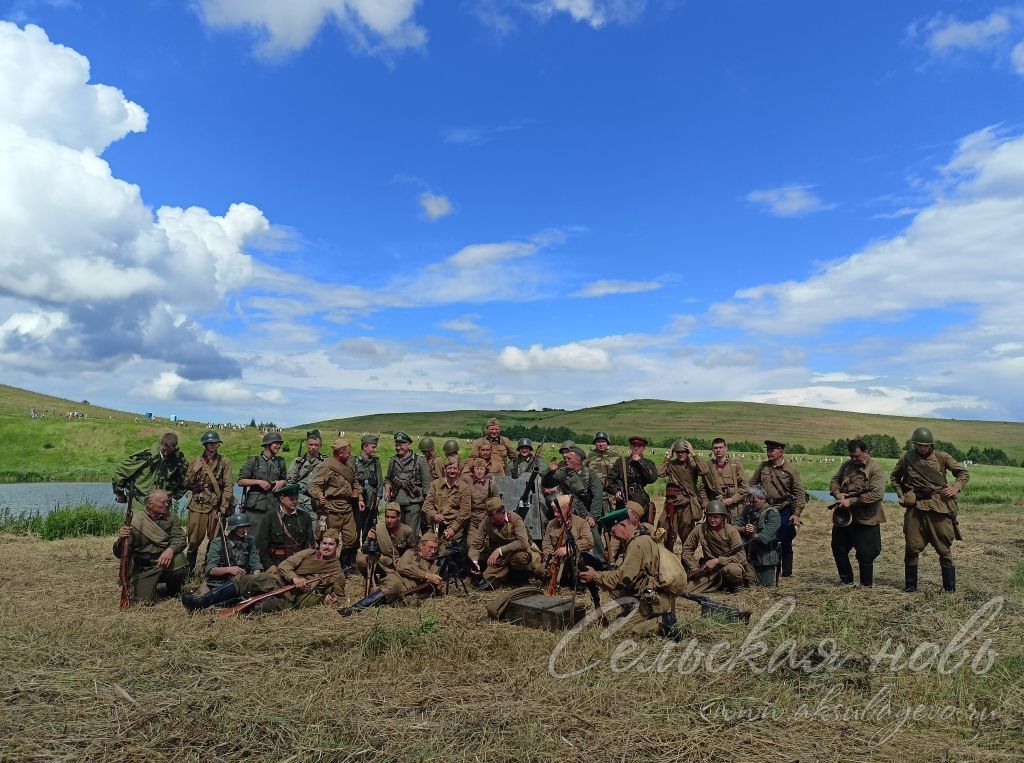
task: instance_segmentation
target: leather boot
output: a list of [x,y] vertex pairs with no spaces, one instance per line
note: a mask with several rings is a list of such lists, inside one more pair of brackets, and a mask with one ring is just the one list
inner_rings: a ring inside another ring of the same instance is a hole
[[905,592],[916,592],[918,589],[918,565],[905,565]]
[[344,549],[341,556],[341,565],[344,573],[348,573],[353,572],[356,568],[356,562],[357,548]]
[[659,634],[663,637],[677,641],[681,639],[681,635],[677,626],[677,617],[674,612],[661,615],[659,625]]
[[944,592],[955,592],[956,588],[956,582],[955,567],[952,566],[948,567],[941,567],[942,581]]
[[350,607],[343,608],[338,611],[341,616],[350,616],[361,610],[383,604],[385,600],[385,596],[382,590],[377,589],[368,596],[358,601]]
[[198,549],[187,552],[187,564],[185,578],[187,580],[193,577],[197,561]]
[[240,598],[240,593],[234,581],[231,581],[201,596],[185,595],[181,598],[182,603],[186,610],[191,612],[235,599]]
[[873,562],[859,563],[859,574],[861,587],[873,587]]
[[[792,550],[783,550],[780,557],[781,575],[783,577],[788,577],[792,576],[793,566],[793,554]],[[851,579],[852,577],[852,571],[851,573]]]
[[[840,556],[834,556],[838,572],[839,578],[841,584],[853,584],[853,572],[852,565],[848,556],[844,555]],[[860,568],[863,572],[863,567]]]

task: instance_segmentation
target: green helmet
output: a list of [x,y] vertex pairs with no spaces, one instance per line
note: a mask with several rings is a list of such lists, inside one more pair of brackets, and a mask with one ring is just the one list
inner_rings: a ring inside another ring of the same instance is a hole
[[705,510],[705,515],[720,514],[728,516],[729,512],[727,508],[721,500],[711,500]]
[[678,452],[686,452],[685,441],[682,437],[673,442],[671,449],[673,453]]
[[911,439],[914,444],[919,445],[934,445],[934,438],[930,429],[922,426],[914,430]]
[[230,532],[239,527],[247,527],[252,525],[246,514],[237,513],[230,516],[227,521],[227,531]]
[[265,434],[262,440],[262,445],[266,446],[276,442],[279,443],[283,443],[284,441],[282,436],[280,432],[269,432]]
[[517,449],[526,447],[532,450],[534,446],[532,442],[529,438],[524,438],[519,440],[517,445]]
[[449,439],[444,442],[443,447],[443,452],[447,455],[456,455],[459,451],[459,444],[457,440],[453,439]]
[[566,440],[561,444],[559,448],[559,452],[562,453],[572,448],[576,447],[576,443],[571,440]]
[[429,436],[423,436],[419,441],[418,447],[421,452],[426,452],[433,451],[435,447],[433,439]]
[[203,445],[210,443],[223,443],[219,435],[216,431],[212,430],[208,430],[202,435],[200,440]]

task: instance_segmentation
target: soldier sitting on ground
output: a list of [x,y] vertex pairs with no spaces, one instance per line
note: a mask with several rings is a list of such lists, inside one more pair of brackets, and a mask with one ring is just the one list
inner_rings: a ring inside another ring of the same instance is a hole
[[204,581],[194,594],[183,595],[182,602],[188,609],[188,601],[218,588],[242,574],[250,574],[263,571],[255,540],[247,535],[247,529],[251,524],[245,514],[233,514],[228,518],[224,535],[219,534],[209,543],[204,566]]
[[[547,565],[560,564],[562,571],[557,582],[570,587],[575,586],[575,569],[573,565],[565,563],[569,552],[567,533],[571,535],[578,552],[593,550],[593,538],[589,526],[585,520],[572,512],[572,496],[561,496],[555,501],[556,509],[555,516],[547,525],[542,543],[542,556]],[[550,576],[551,569],[549,565],[547,571]]]
[[[690,593],[701,593],[723,589],[734,592],[743,581],[746,558],[738,528],[728,523],[729,511],[718,499],[710,501],[705,511],[705,520],[697,525],[684,542],[682,553],[682,562],[691,577]],[[698,562],[695,553],[698,544],[702,550],[702,557]]]
[[142,604],[154,604],[157,599],[157,586],[161,583],[166,584],[167,596],[178,596],[186,577],[187,561],[184,553],[187,543],[186,536],[173,512],[170,512],[170,499],[166,491],[156,488],[145,497],[144,511],[133,513],[130,525],[121,526],[113,548],[114,555],[120,559],[122,555],[122,541],[128,538],[130,601]]
[[400,557],[393,570],[388,571],[380,587],[370,593],[370,595],[339,611],[342,616],[348,616],[364,609],[395,601],[418,590],[426,594],[440,592],[444,582],[439,573],[437,558],[439,543],[436,535],[428,532],[423,534],[416,549],[409,549]]
[[386,506],[383,517],[379,520],[374,528],[368,531],[367,540],[357,556],[357,564],[360,574],[366,579],[370,562],[376,560],[378,576],[382,577],[386,572],[393,570],[399,558],[408,550],[414,547],[414,534],[411,528],[401,523],[401,506],[397,503],[391,503]]
[[531,576],[543,577],[544,573],[539,552],[531,541],[523,520],[518,514],[508,512],[500,497],[494,497],[487,501],[487,517],[470,537],[468,556],[477,573],[481,571],[481,558],[485,559],[486,569],[482,570],[483,578],[477,590],[491,590],[501,584],[519,585]]

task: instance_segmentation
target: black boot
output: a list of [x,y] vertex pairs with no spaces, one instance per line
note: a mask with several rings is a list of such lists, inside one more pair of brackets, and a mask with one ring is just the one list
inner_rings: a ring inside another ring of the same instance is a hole
[[675,612],[664,614],[660,617],[659,628],[659,634],[663,637],[677,641],[682,638],[677,626],[677,617]]
[[955,567],[952,566],[948,567],[941,567],[943,590],[946,592],[955,592],[956,588],[956,582]]
[[859,564],[859,570],[860,584],[864,587],[873,587],[873,563],[869,562]]
[[[780,556],[781,576],[784,577],[788,577],[792,576],[793,566],[793,553],[792,549],[783,549]],[[852,570],[851,572],[851,580],[852,578]]]
[[342,609],[338,611],[341,616],[349,616],[361,610],[383,604],[385,600],[385,596],[382,590],[377,589],[368,596],[358,601],[351,606]]
[[495,590],[495,588],[491,581],[485,578],[476,585],[476,592],[487,592]]
[[[839,578],[841,584],[853,584],[853,572],[852,565],[848,556],[844,555],[840,556],[834,556],[838,572]],[[863,577],[863,566],[861,568]]]
[[344,549],[341,558],[341,565],[344,573],[350,573],[356,569],[356,562],[357,548]]
[[198,555],[198,549],[187,552],[187,564],[185,578],[186,580],[191,579],[194,574]]
[[918,565],[905,565],[905,592],[916,592],[918,588]]
[[186,595],[181,598],[183,606],[190,612],[205,608],[239,598],[240,593],[234,581],[231,581],[201,596]]

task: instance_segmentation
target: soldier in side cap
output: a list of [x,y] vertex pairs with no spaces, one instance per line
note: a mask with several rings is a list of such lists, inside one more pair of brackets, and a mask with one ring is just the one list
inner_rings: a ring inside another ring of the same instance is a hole
[[768,460],[761,462],[755,470],[750,480],[750,485],[760,484],[765,490],[769,503],[779,509],[781,524],[778,536],[780,544],[780,569],[782,578],[791,576],[793,567],[793,544],[806,502],[806,496],[798,468],[791,462],[785,459],[785,444],[775,440],[767,439],[765,443]]
[[[682,552],[682,562],[691,577],[691,593],[700,593],[722,589],[734,591],[742,584],[747,561],[742,538],[737,528],[729,522],[729,511],[720,500],[712,500],[706,509],[704,521],[696,526],[684,542]],[[702,549],[702,556],[699,561],[695,554],[698,546]]]
[[570,533],[579,552],[590,551],[593,547],[593,539],[590,528],[584,519],[572,512],[572,496],[561,496],[554,502],[554,517],[546,526],[542,542],[541,553],[548,573],[550,576],[552,563],[560,564],[562,571],[557,582],[571,587],[575,585],[576,571],[570,564],[565,564],[568,555],[569,547],[565,535]]
[[341,543],[340,558],[343,569],[354,569],[359,537],[356,526],[355,513],[365,509],[362,493],[353,468],[348,464],[351,457],[351,445],[347,439],[339,438],[331,442],[332,457],[326,460],[317,471],[309,487],[309,494],[318,510],[325,515],[327,528],[338,532]]
[[[531,576],[543,578],[544,572],[539,552],[531,541],[523,519],[518,514],[508,512],[500,497],[493,497],[487,501],[487,517],[470,536],[468,556],[475,569],[483,572],[483,579],[477,590],[490,590],[502,584],[520,584]],[[482,558],[486,566],[485,570],[481,562]]]
[[608,477],[614,463],[619,458],[619,454],[610,449],[610,440],[607,432],[600,431],[595,434],[593,441],[594,449],[589,452],[584,464],[599,475],[607,492],[608,486]]
[[[619,457],[614,463],[608,475],[608,481],[616,506],[622,506],[629,500],[635,501],[644,507],[648,521],[654,521],[650,498],[644,487],[658,481],[658,469],[653,461],[644,457],[644,451],[648,443],[647,438],[637,435],[629,438],[630,453],[629,457]],[[626,492],[626,484],[628,480],[628,496]],[[629,479],[624,481],[624,473]]]
[[402,522],[412,528],[417,540],[424,529],[422,521],[422,506],[431,482],[429,468],[426,459],[420,454],[411,451],[412,438],[404,432],[400,431],[394,434],[396,454],[390,459],[385,480],[384,493],[385,500],[398,502],[402,508]]
[[247,535],[247,529],[251,524],[245,514],[234,514],[227,519],[225,535],[218,534],[210,543],[206,555],[204,571],[204,582],[193,595],[183,594],[182,602],[186,609],[197,609],[196,601],[242,574],[252,574],[263,570],[254,540]]
[[363,496],[364,510],[356,513],[357,530],[361,541],[366,539],[371,528],[376,524],[379,500],[383,490],[383,478],[380,460],[376,453],[380,438],[373,434],[364,434],[360,440],[360,454],[353,459],[353,467]]
[[[311,521],[316,521],[317,516],[308,493],[309,484],[315,472],[327,458],[321,451],[322,437],[318,428],[306,432],[306,452],[302,455],[295,458],[289,467],[287,475],[287,483],[299,484],[298,508],[310,516]],[[315,529],[319,531],[319,526]]]
[[[269,554],[273,566],[301,550],[316,547],[316,542],[312,516],[307,512],[299,509],[299,500],[302,493],[299,483],[288,483],[274,493],[278,496],[279,506],[275,514],[270,520],[269,539]],[[271,566],[269,570],[274,571],[277,567]]]
[[204,452],[192,462],[185,475],[185,486],[191,493],[188,504],[188,517],[186,531],[188,542],[186,553],[188,567],[187,577],[191,576],[195,568],[200,545],[205,540],[211,541],[219,535],[219,523],[229,515],[234,505],[231,461],[217,452],[223,440],[215,430],[208,430],[200,437]]
[[393,501],[385,507],[384,515],[367,534],[367,539],[357,557],[357,565],[361,575],[365,578],[369,575],[369,563],[376,560],[377,568],[374,583],[384,576],[387,571],[393,570],[399,558],[408,550],[416,546],[412,529],[401,523],[401,506]]
[[269,557],[269,534],[270,520],[278,508],[278,500],[273,491],[286,484],[287,468],[284,459],[278,455],[284,442],[280,432],[269,432],[263,437],[262,444],[263,450],[260,455],[248,457],[240,472],[237,484],[245,489],[242,509],[249,517],[252,524],[248,532],[255,540],[264,569],[269,568],[272,562]]
[[409,549],[398,559],[393,569],[387,572],[381,585],[367,596],[351,606],[339,610],[340,615],[349,616],[367,608],[378,606],[401,599],[418,588],[425,587],[420,595],[440,594],[444,592],[444,581],[439,574],[438,553],[440,544],[437,536],[428,531],[421,536],[415,549]]
[[479,438],[472,443],[470,458],[481,457],[480,449],[483,444],[490,444],[492,453],[490,458],[494,463],[494,474],[504,474],[507,461],[511,458],[515,451],[513,444],[508,438],[500,434],[500,424],[496,418],[490,418],[487,423],[485,436]]

